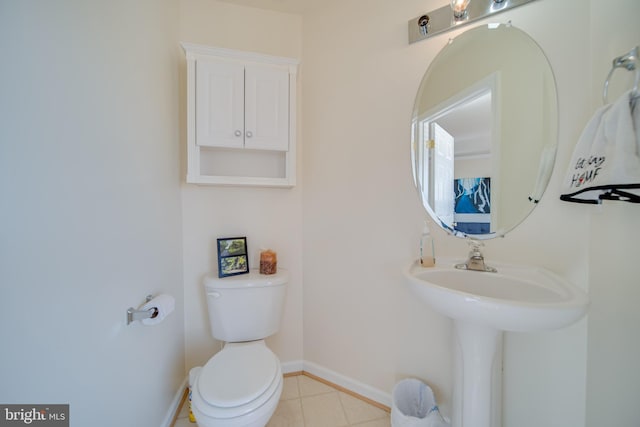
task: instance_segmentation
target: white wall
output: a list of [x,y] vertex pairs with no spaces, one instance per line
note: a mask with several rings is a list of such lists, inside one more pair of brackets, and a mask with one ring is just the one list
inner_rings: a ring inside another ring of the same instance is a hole
[[[72,426],[162,426],[168,409],[184,377],[183,310],[182,293],[178,148],[177,2],[152,0],[89,2],[82,0],[34,1],[0,1],[0,47],[3,57],[0,67],[0,335],[0,403],[70,403]],[[176,312],[156,327],[125,326],[125,309],[143,303],[146,294],[165,292],[177,297]]]
[[[288,269],[291,275],[282,325],[278,334],[268,339],[268,344],[284,363],[302,361],[302,180],[298,178],[298,185],[292,189],[254,188],[198,186],[183,183],[182,190],[184,270],[186,369],[205,363],[221,347],[210,334],[202,279],[207,274],[217,274],[216,238],[223,237],[246,236],[250,255],[250,266],[258,267],[260,248],[271,248],[278,253],[278,267]],[[297,15],[259,10],[208,0],[180,0],[180,41],[293,58],[301,57],[301,17]],[[183,56],[180,60],[182,97],[181,105],[185,106],[186,64]],[[182,153],[186,153],[186,109],[181,110]],[[302,141],[298,138],[298,153],[302,152]],[[186,167],[183,160],[182,182],[186,173]],[[301,119],[298,123],[299,130],[302,125]]]
[[415,302],[401,282],[400,269],[417,254],[422,214],[410,175],[409,126],[415,93],[430,58],[434,57],[442,43],[424,44],[421,53],[412,55],[406,40],[406,21],[420,12],[418,2],[352,1],[331,5],[304,18],[303,64],[305,68],[303,109],[305,150],[304,155],[304,355],[306,360],[389,393],[395,381],[405,376],[428,377],[441,398],[450,393],[449,322]]
[[[637,400],[640,395],[640,370],[637,365],[640,358],[640,340],[637,335],[640,322],[640,311],[636,303],[640,297],[640,280],[637,267],[637,243],[640,239],[640,228],[638,224],[640,208],[629,204],[610,203],[601,208],[593,207],[589,209],[591,222],[589,263],[591,306],[588,325],[587,426],[612,425],[623,427],[634,427],[640,425],[640,407]],[[617,0],[614,5],[591,2],[591,66],[593,77],[591,92],[593,108],[601,105],[602,88],[613,58],[628,52],[631,48],[640,44],[640,26],[637,21],[640,14],[640,3],[633,0]],[[634,73],[618,69],[612,76],[608,99],[613,100],[633,85]]]

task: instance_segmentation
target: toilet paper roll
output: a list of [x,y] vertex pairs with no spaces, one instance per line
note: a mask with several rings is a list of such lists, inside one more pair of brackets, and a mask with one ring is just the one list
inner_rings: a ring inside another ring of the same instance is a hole
[[155,308],[158,312],[156,317],[150,318],[146,318],[140,321],[145,325],[153,325],[157,324],[161,322],[170,314],[174,311],[175,307],[175,299],[173,296],[166,294],[160,294],[142,306],[141,310],[147,310]]

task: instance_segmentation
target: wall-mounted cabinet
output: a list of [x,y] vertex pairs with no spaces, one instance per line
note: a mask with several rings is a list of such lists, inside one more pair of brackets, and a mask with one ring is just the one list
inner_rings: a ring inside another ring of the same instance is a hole
[[296,137],[296,81],[298,61],[294,59],[276,57],[183,43],[187,61],[187,182],[199,184],[290,187],[295,185]]

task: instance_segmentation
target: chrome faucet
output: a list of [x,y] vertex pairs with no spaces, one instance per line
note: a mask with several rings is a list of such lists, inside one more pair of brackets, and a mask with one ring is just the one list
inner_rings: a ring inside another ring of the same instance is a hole
[[485,245],[478,241],[473,239],[469,239],[468,243],[470,247],[469,257],[466,263],[455,264],[455,268],[469,270],[487,272],[498,272],[495,268],[485,264],[484,258],[479,248]]

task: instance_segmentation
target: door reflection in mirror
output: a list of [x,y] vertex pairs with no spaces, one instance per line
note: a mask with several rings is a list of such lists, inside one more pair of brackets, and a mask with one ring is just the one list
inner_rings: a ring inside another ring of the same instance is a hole
[[440,104],[420,118],[418,125],[422,149],[419,154],[419,167],[422,171],[421,180],[423,191],[423,201],[431,206],[442,224],[451,229],[468,234],[486,234],[496,231],[492,228],[490,179],[493,174],[492,154],[494,120],[499,120],[500,112],[492,102],[496,97],[498,73],[494,73],[463,92]]

